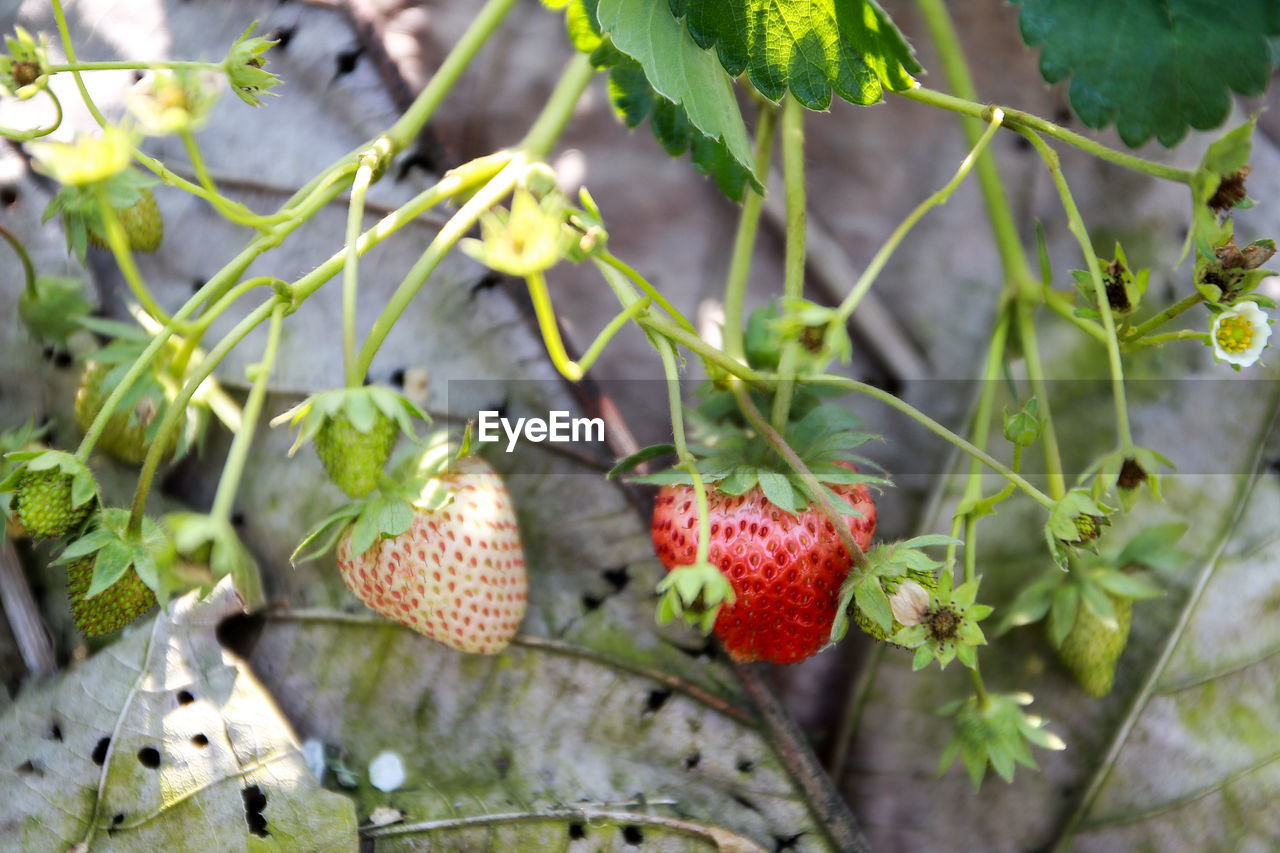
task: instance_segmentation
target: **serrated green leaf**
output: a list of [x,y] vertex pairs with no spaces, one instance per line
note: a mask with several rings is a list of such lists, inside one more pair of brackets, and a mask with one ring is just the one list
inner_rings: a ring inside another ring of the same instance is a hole
[[723,66],[733,78],[745,72],[752,85],[767,98],[777,101],[788,91],[809,109],[824,110],[830,106],[832,92],[854,104],[871,104],[880,100],[884,90],[901,91],[913,85],[912,74],[921,70],[908,44],[891,19],[874,0],[703,0],[669,0],[674,16],[682,18],[698,46],[714,47]]
[[749,172],[753,170],[751,148],[729,79],[710,52],[698,47],[688,33],[673,16],[668,4],[644,0],[599,0],[597,19],[602,30],[608,34],[616,48],[640,64],[650,85],[657,93],[681,109],[693,126],[706,137],[721,142],[741,167]]
[[1189,127],[1203,130],[1218,126],[1228,117],[1231,90],[1246,96],[1264,92],[1276,60],[1268,39],[1280,33],[1280,6],[1270,0],[1128,0],[1124,4],[1098,3],[1087,0],[1017,0],[1022,37],[1029,46],[1042,48],[1039,70],[1050,84],[1070,78],[1069,95],[1073,108],[1088,127],[1102,128],[1113,122],[1125,143],[1136,148],[1153,136],[1169,148],[1181,140]]

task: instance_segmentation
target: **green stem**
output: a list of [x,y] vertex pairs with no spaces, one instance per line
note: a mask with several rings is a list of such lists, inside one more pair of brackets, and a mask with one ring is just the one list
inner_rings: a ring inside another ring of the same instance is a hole
[[1066,294],[1048,287],[1044,287],[1042,292],[1046,306],[1063,318],[1099,342],[1105,345],[1106,341],[1106,334],[1100,325],[1092,320],[1075,315],[1072,301]]
[[1126,351],[1158,346],[1170,341],[1187,340],[1197,340],[1208,344],[1212,338],[1208,332],[1200,332],[1192,330],[1179,330],[1150,336],[1131,342],[1127,342],[1121,346]]
[[582,378],[583,369],[569,358],[563,344],[543,273],[536,272],[527,276],[526,280],[542,339],[553,364],[561,374],[571,381],[576,382]]
[[[988,347],[981,386],[970,432],[978,449],[984,451],[991,428],[996,390],[1004,358],[1010,328],[1012,307],[1006,302],[998,316]],[[966,478],[966,484],[962,499],[966,501],[978,501],[982,496],[982,471],[979,460],[971,459]],[[953,523],[952,537],[958,536],[962,522],[967,532],[969,516],[957,516]],[[956,558],[957,545],[948,545],[946,562],[948,566],[953,566]]]
[[980,673],[977,667],[969,669],[971,681],[974,687],[975,695],[977,699],[979,709],[985,710],[989,704],[989,697]]
[[544,275],[538,272],[528,275],[526,279],[543,342],[554,365],[561,374],[571,381],[579,381],[594,362],[612,337],[631,320],[647,310],[652,301],[647,297],[629,304],[604,327],[578,362],[569,358],[562,341]]
[[128,528],[129,534],[139,535],[150,487],[164,452],[168,437],[184,414],[190,400],[200,385],[213,371],[223,358],[255,328],[270,317],[281,300],[279,296],[273,296],[239,322],[218,344],[187,378],[182,388],[168,406],[145,457],[134,494]]
[[[906,415],[1003,476],[1047,509],[1052,509],[1054,501],[1011,469],[915,408],[891,394],[864,383],[846,377],[829,374],[819,374],[811,377],[810,381],[867,395]],[[636,319],[641,326],[686,347],[709,363],[755,387],[767,390],[772,387],[772,382],[768,377],[733,359],[670,322],[650,315],[645,315]]]
[[267,343],[261,361],[251,368],[254,374],[252,387],[242,410],[241,429],[236,432],[220,477],[210,513],[213,518],[225,523],[230,523],[233,505],[253,441],[253,437],[266,395],[269,380],[277,354],[282,323],[287,306],[282,302],[277,302],[271,312]]
[[813,377],[812,381],[857,392],[871,397],[915,420],[923,426],[1003,476],[1046,509],[1053,509],[1054,501],[1014,471],[968,441],[954,433],[923,413],[891,394],[868,384],[840,376],[823,374]]
[[[522,156],[512,160],[495,176],[468,200],[444,225],[402,281],[374,323],[360,350],[356,364],[356,373],[362,377],[367,374],[373,359],[389,332],[418,291],[455,243],[473,227],[483,213],[511,192],[527,167]],[[316,281],[310,274],[307,278],[317,288],[322,281]]]
[[1027,300],[1019,299],[1016,304],[1018,331],[1032,392],[1039,401],[1039,415],[1044,423],[1041,439],[1044,452],[1049,493],[1056,501],[1066,494],[1066,483],[1043,368],[1040,357],[1032,306]]
[[131,291],[148,313],[160,323],[167,325],[170,321],[170,317],[155,301],[135,265],[128,244],[128,238],[114,208],[111,205],[103,182],[98,182],[94,188],[100,215],[107,233],[107,242]]
[[690,474],[696,502],[699,534],[695,563],[701,565],[709,561],[710,537],[709,506],[705,483],[696,467],[695,460],[688,449],[683,416],[683,405],[680,392],[679,375],[674,349],[669,341],[659,338],[653,342],[660,355],[668,387],[668,398],[674,443],[680,467]]
[[992,115],[987,129],[974,141],[973,146],[954,175],[945,185],[915,207],[911,212],[898,226],[877,252],[838,308],[838,316],[831,321],[828,334],[833,334],[844,328],[855,309],[872,285],[898,246],[922,216],[935,206],[944,204],[965,179],[976,163],[984,162],[983,152],[999,128],[1002,118],[997,110]]
[[196,70],[211,70],[221,72],[225,70],[223,64],[198,61],[105,61],[73,62],[47,66],[48,73],[67,72],[164,69],[179,70],[185,69]]
[[551,95],[532,126],[517,148],[525,152],[531,161],[545,159],[559,138],[572,115],[575,107],[596,72],[587,55],[579,53],[571,59]]
[[346,388],[360,388],[365,376],[357,372],[358,365],[356,336],[359,252],[353,250],[360,237],[363,221],[365,196],[372,180],[374,165],[373,154],[362,158],[355,175],[350,194],[345,245],[346,255],[343,266],[342,319],[342,333]]
[[60,101],[50,89],[46,88],[42,90],[53,102],[56,114],[52,122],[48,125],[29,130],[17,130],[5,127],[0,127],[0,136],[21,143],[46,136],[59,129],[63,117],[63,113]]
[[0,224],[0,236],[8,242],[18,256],[23,268],[25,284],[24,289],[27,294],[33,297],[37,296],[36,283],[36,276],[33,265],[28,253],[23,245],[9,229]]
[[1040,154],[1051,174],[1068,218],[1069,229],[1076,238],[1085,256],[1105,334],[1112,382],[1118,436],[1122,450],[1129,451],[1133,448],[1124,384],[1123,370],[1113,314],[1106,292],[1098,259],[1087,230],[1063,174],[1058,156],[1036,132],[1024,131],[1024,135]]
[[854,566],[862,571],[868,566],[865,554],[854,538],[847,522],[835,508],[822,485],[803,461],[764,417],[750,399],[740,383],[732,383],[732,390],[740,409],[751,425],[767,441],[802,480],[810,497],[833,527],[851,558]]
[[697,334],[696,329],[688,319],[671,304],[667,298],[633,268],[606,250],[597,255],[599,260],[623,274],[644,293],[659,307],[682,327],[692,334]]
[[1201,303],[1204,299],[1202,294],[1197,291],[1180,300],[1131,330],[1124,340],[1126,344],[1133,343],[1155,329],[1172,319]]
[[[991,155],[978,157],[976,167],[977,175],[1003,268],[1006,288],[1019,287],[1031,275],[997,164]],[[978,96],[960,42],[944,0],[918,0],[918,6],[937,49],[947,80],[958,97],[934,93],[940,99],[961,104],[976,101]],[[977,144],[982,128],[977,120],[961,120],[961,126],[971,147]],[[995,110],[984,108],[965,114],[987,122]],[[1004,125],[1008,126],[1011,113],[1009,109],[1002,109]],[[907,97],[918,97],[920,89],[901,93]]]
[[[732,251],[730,265],[726,280],[724,307],[725,318],[723,332],[724,351],[735,361],[744,361],[743,316],[747,283],[764,196],[747,186]],[[772,156],[773,139],[776,116],[774,106],[763,102],[757,115],[754,168],[757,175],[767,175]]]
[[718,367],[726,373],[737,377],[763,390],[773,390],[773,380],[742,363],[730,357],[724,352],[708,344],[696,335],[690,333],[675,324],[652,315],[645,315],[637,318],[638,325],[683,346],[698,356],[706,363]]
[[488,0],[424,88],[407,110],[384,135],[389,138],[396,154],[409,146],[459,79],[477,53],[499,27],[507,14],[516,4],[517,0]]
[[182,130],[180,134],[198,181],[204,192],[204,197],[217,212],[227,219],[238,224],[256,228],[272,224],[284,218],[279,214],[272,216],[261,216],[240,203],[226,197],[218,191],[208,170],[194,136],[189,130]]
[[[77,64],[74,45],[60,0],[50,0],[65,55],[70,65]],[[108,123],[105,117],[98,108],[90,96],[80,71],[73,68],[71,71],[77,87],[87,108],[99,126],[106,127]]]
[[[1190,185],[1194,172],[1154,162],[1114,149],[1027,112],[1002,105],[1006,118],[1005,124],[1010,129],[1044,134],[1083,150],[1099,158],[1134,171],[1158,178]],[[906,98],[962,114],[981,118],[990,110],[997,107],[976,102],[976,99],[957,97],[921,87],[895,93]],[[922,7],[927,3],[932,4],[940,0],[920,0]]]
[[[789,95],[782,102],[781,134],[786,210],[784,277],[784,297],[787,302],[803,298],[805,272],[807,212],[804,159],[804,109],[797,99]],[[773,401],[771,424],[776,431],[784,432],[789,417],[795,382],[795,375],[801,344],[795,338],[785,341],[779,364],[779,380]]]

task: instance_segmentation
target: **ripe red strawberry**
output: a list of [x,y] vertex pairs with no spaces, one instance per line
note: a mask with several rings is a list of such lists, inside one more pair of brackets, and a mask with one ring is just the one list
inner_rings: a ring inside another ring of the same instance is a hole
[[396,537],[377,539],[363,554],[353,555],[353,525],[347,527],[338,544],[338,568],[346,584],[362,602],[382,615],[452,647],[469,653],[494,654],[504,649],[518,630],[526,608],[527,576],[515,513],[506,487],[497,473],[479,457],[464,457],[432,481],[453,499],[439,509],[431,510],[415,507],[409,529]]
[[[731,657],[738,662],[764,660],[776,663],[795,663],[816,653],[827,643],[836,614],[842,583],[853,565],[831,522],[813,505],[794,516],[769,502],[758,486],[737,497],[730,496],[708,485],[708,504],[711,538],[709,559],[731,583],[737,600],[721,608],[713,630]],[[697,546],[697,512],[693,489],[685,485],[665,485],[658,493],[650,532],[657,555],[667,569],[695,563]],[[866,485],[832,485],[863,517],[847,519],[855,541],[867,550],[875,530],[876,510]]]

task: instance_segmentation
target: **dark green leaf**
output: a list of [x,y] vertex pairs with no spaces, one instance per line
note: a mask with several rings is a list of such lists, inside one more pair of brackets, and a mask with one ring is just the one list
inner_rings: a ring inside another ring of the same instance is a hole
[[1246,96],[1264,92],[1276,60],[1268,38],[1280,34],[1280,5],[1271,0],[1127,0],[1123,3],[1099,3],[1092,0],[1019,0],[1022,37],[1029,46],[1042,48],[1039,70],[1050,84],[1070,78],[1069,96],[1074,109],[1088,127],[1101,128],[1114,122],[1124,143],[1136,147],[1154,136],[1167,147],[1184,138],[1188,128],[1209,129],[1218,126],[1228,117],[1231,90]]
[[702,47],[715,48],[722,65],[734,78],[745,71],[752,85],[770,100],[778,101],[788,90],[808,109],[825,110],[830,106],[832,92],[855,104],[871,104],[880,100],[884,89],[900,91],[913,86],[912,74],[921,70],[911,49],[888,15],[872,0],[668,0],[676,18],[682,18],[695,41]]

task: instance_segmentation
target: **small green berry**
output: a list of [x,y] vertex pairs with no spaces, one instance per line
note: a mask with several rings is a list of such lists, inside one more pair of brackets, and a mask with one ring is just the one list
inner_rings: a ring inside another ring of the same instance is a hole
[[124,575],[111,586],[91,598],[85,597],[92,581],[95,557],[90,555],[70,563],[67,567],[69,600],[73,616],[81,632],[91,638],[119,630],[150,610],[156,603],[154,592],[143,582],[132,568],[127,569]]
[[90,500],[77,507],[72,506],[71,494],[73,477],[55,468],[41,471],[29,471],[23,474],[19,484],[17,496],[18,519],[29,534],[39,538],[50,538],[59,536],[71,530],[83,521],[90,509]]

